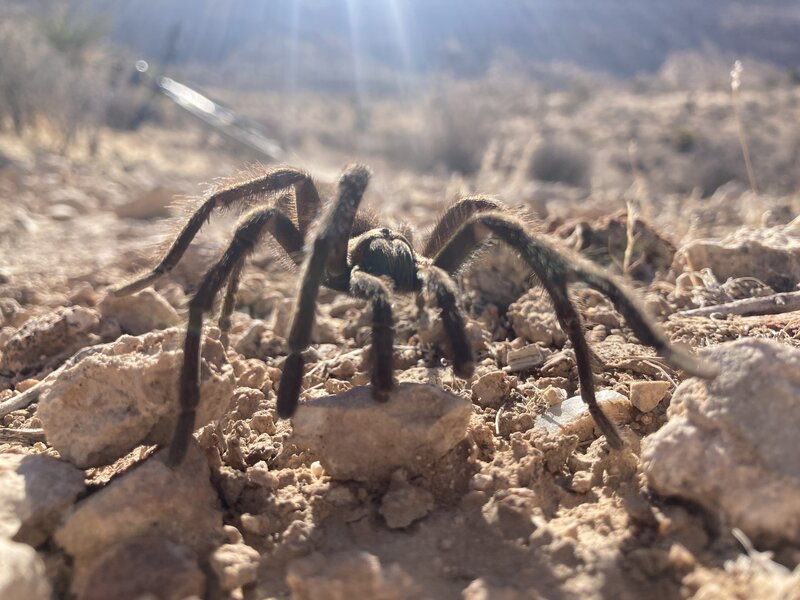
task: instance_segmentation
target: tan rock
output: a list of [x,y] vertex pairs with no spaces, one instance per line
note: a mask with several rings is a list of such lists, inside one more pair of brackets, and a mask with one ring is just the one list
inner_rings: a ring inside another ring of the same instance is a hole
[[331,555],[314,554],[306,558],[296,560],[289,564],[286,581],[291,591],[293,600],[351,600],[357,598],[383,600],[415,600],[422,597],[421,591],[414,583],[410,576],[396,564],[388,567],[382,566],[377,556],[364,552],[348,551]]
[[31,546],[0,538],[0,598],[11,600],[51,600],[51,590],[45,575],[45,567],[41,559]]
[[800,229],[786,225],[759,229],[744,227],[721,239],[703,239],[690,241],[676,253],[673,267],[678,273],[690,264],[692,269],[699,271],[704,268],[710,268],[719,281],[741,277],[755,277],[778,292],[793,290],[800,281]]
[[144,537],[118,543],[101,555],[87,577],[83,588],[77,595],[78,600],[98,600],[152,597],[161,600],[182,600],[193,597],[203,598],[206,591],[206,578],[191,551],[167,539],[156,537]]
[[215,574],[222,589],[228,591],[236,589],[255,581],[257,577],[258,566],[260,561],[260,554],[253,548],[243,543],[229,543],[221,546],[214,551],[209,559],[210,565]]
[[405,383],[397,386],[386,403],[373,400],[371,387],[358,387],[341,394],[311,400],[301,403],[293,420],[294,430],[291,441],[300,447],[310,449],[319,459],[327,474],[336,479],[374,480],[387,479],[397,468],[404,468],[413,473],[443,456],[464,438],[472,408],[468,401],[431,385]]
[[194,557],[203,560],[223,541],[222,519],[217,493],[210,482],[210,474],[205,456],[197,444],[191,444],[184,463],[176,468],[169,468],[162,462],[166,451],[161,451],[76,505],[74,510],[55,534],[55,541],[73,560],[75,569],[74,590],[82,589],[95,564],[110,549],[121,541],[142,537],[155,537],[168,539],[191,550]]
[[[42,382],[38,412],[48,441],[66,459],[81,467],[109,464],[141,444],[162,444],[170,441],[179,411],[178,398],[178,377],[182,361],[184,332],[177,328],[136,337],[124,336],[115,342],[91,350],[97,350]],[[197,428],[219,418],[228,407],[235,384],[233,371],[219,342],[205,337],[203,350],[201,394],[196,423]]]
[[7,340],[0,355],[0,371],[16,372],[26,370],[34,370],[60,358],[66,358],[81,348],[99,342],[100,315],[93,309],[77,306],[65,308],[60,308],[50,313],[29,320]]
[[84,472],[67,463],[46,455],[0,454],[0,537],[10,538],[36,546],[44,542],[53,531],[65,512],[85,489]]
[[382,499],[380,512],[386,521],[387,526],[392,529],[405,528],[428,515],[434,508],[434,497],[430,492],[407,482],[393,484]]
[[116,320],[119,324],[122,333],[132,335],[140,335],[154,330],[167,328],[178,324],[180,320],[178,313],[166,299],[150,287],[128,296],[118,297],[109,294],[101,302],[98,307],[103,318]]
[[671,386],[670,382],[664,381],[637,381],[630,384],[630,400],[632,405],[642,412],[649,412],[655,409],[666,396]]
[[796,541],[800,536],[800,458],[796,446],[797,433],[800,429],[800,384],[796,375],[800,370],[800,350],[770,340],[747,338],[711,348],[703,353],[705,359],[719,367],[719,374],[714,380],[705,381],[694,378],[683,382],[674,393],[669,411],[669,423],[645,440],[642,455],[644,472],[652,489],[663,496],[678,496],[701,505],[716,515],[721,514],[730,526],[739,528],[756,543],[767,544]]
[[505,373],[499,370],[485,374],[472,384],[472,392],[473,398],[479,406],[486,407],[497,408],[502,405],[513,386],[511,378]]

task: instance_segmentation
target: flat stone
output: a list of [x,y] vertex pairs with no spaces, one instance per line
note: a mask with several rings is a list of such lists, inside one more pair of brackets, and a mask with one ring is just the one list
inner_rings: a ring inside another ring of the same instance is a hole
[[719,376],[709,381],[692,378],[682,383],[674,393],[668,412],[669,422],[657,432],[645,439],[642,453],[643,469],[651,488],[660,495],[681,497],[704,507],[715,515],[722,514],[728,526],[741,528],[754,542],[769,545],[800,540],[800,455],[797,451],[797,433],[800,429],[800,351],[771,340],[747,338],[717,346],[702,352],[704,358],[719,368]]
[[51,590],[45,574],[45,567],[42,560],[31,546],[0,538],[0,598],[11,600],[51,600]]
[[0,454],[0,537],[9,538],[37,547],[49,537],[65,512],[85,489],[84,472],[67,463],[46,455]]
[[55,541],[73,560],[75,571],[73,590],[81,590],[97,561],[114,546],[122,541],[142,537],[155,537],[168,539],[191,550],[194,559],[203,560],[223,541],[222,519],[217,493],[210,482],[210,471],[203,451],[194,442],[189,448],[185,461],[177,468],[169,468],[163,462],[166,450],[161,451],[123,475],[113,480],[104,488],[77,504],[62,526],[55,532]]
[[113,598],[121,599],[151,597],[163,600],[182,600],[193,597],[204,598],[206,591],[206,578],[191,551],[167,539],[158,537],[146,537],[123,541],[113,546],[101,555],[87,577],[83,589],[77,593],[78,600],[105,600]]
[[[583,401],[580,395],[569,398],[558,404],[553,405],[542,415],[536,420],[536,425],[542,427],[550,434],[577,435],[582,442],[592,438],[595,425],[594,420],[589,413],[587,405]],[[595,393],[598,403],[610,420],[618,426],[631,421],[631,404],[625,396],[613,390],[602,390]]]
[[666,396],[671,386],[670,382],[664,381],[637,381],[630,384],[630,400],[632,405],[642,412],[649,412],[655,409]]
[[300,447],[309,449],[317,456],[326,472],[335,479],[374,480],[387,479],[397,468],[404,468],[412,474],[440,458],[464,439],[472,407],[469,401],[431,385],[402,383],[395,388],[387,402],[382,403],[373,400],[371,387],[358,387],[341,394],[306,401],[300,405],[293,420],[294,430],[291,441]]
[[[174,328],[137,337],[124,336],[112,343],[96,347],[89,355],[42,382],[38,414],[48,441],[65,459],[82,468],[109,464],[142,444],[164,444],[170,441],[179,412],[178,379],[183,358],[184,331]],[[196,423],[197,428],[217,419],[224,413],[231,399],[235,385],[235,377],[221,343],[206,336],[202,352],[200,404],[198,408]]]

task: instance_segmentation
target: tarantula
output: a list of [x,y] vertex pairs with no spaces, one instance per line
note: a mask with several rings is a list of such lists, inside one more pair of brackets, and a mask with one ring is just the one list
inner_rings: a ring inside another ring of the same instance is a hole
[[572,344],[575,354],[582,398],[611,447],[620,448],[624,445],[615,427],[597,404],[591,368],[592,355],[584,335],[580,318],[567,293],[567,282],[583,282],[610,298],[642,343],[652,346],[673,366],[700,377],[713,377],[712,368],[672,345],[649,319],[632,295],[611,277],[581,259],[567,257],[525,231],[523,224],[508,214],[498,202],[482,196],[464,198],[445,211],[420,252],[400,233],[357,211],[371,174],[364,165],[349,165],[338,181],[338,197],[331,203],[312,242],[306,239],[322,208],[317,189],[308,173],[289,167],[276,167],[257,177],[225,187],[210,195],[188,220],[160,262],[147,274],[113,292],[122,296],[143,289],[174,268],[197,233],[215,209],[228,207],[267,194],[288,190],[270,205],[253,207],[241,219],[227,249],[205,275],[190,303],[179,392],[181,409],[166,462],[174,466],[182,461],[193,431],[200,387],[200,350],[204,315],[212,310],[217,293],[227,284],[219,322],[223,334],[228,330],[244,262],[266,233],[270,233],[294,262],[303,268],[288,340],[289,353],[284,363],[277,399],[279,417],[290,418],[297,408],[304,368],[302,353],[309,345],[320,285],[369,301],[372,307],[372,387],[375,400],[386,400],[393,385],[393,324],[390,289],[402,293],[429,293],[440,310],[443,327],[452,348],[453,372],[466,379],[474,372],[473,355],[459,306],[458,290],[451,277],[492,235],[509,245],[526,260],[551,298],[558,319]]

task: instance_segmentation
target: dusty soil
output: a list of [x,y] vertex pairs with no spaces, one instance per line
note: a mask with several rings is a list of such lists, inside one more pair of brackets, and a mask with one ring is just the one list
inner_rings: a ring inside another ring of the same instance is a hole
[[[682,375],[651,357],[604,298],[579,288],[573,293],[588,329],[588,338],[606,367],[595,370],[598,389],[614,389],[627,397],[634,381],[669,381],[668,397],[650,412],[632,409],[623,431],[629,448],[613,453],[603,439],[546,434],[534,425],[556,389],[574,395],[578,384],[574,360],[539,290],[511,309],[483,293],[497,281],[517,277],[516,294],[527,286],[515,259],[504,257],[462,275],[479,361],[474,381],[454,378],[445,352],[417,319],[412,300],[397,302],[398,380],[434,383],[475,402],[466,439],[443,458],[411,478],[369,482],[335,481],[323,471],[314,455],[286,443],[292,424],[277,420],[274,409],[275,388],[285,344],[278,327],[255,357],[229,351],[241,388],[262,394],[248,410],[241,398],[219,425],[202,432],[219,504],[231,541],[239,538],[258,551],[256,575],[243,587],[212,584],[210,595],[251,598],[294,597],[473,598],[774,598],[776,575],[747,553],[720,519],[692,505],[654,495],[646,486],[639,462],[641,440],[664,425],[669,398]],[[0,173],[0,297],[16,301],[4,319],[0,344],[10,338],[27,320],[65,306],[97,306],[109,287],[141,271],[172,232],[183,211],[172,211],[173,218],[121,219],[120,207],[146,194],[199,196],[202,182],[235,173],[242,167],[236,155],[192,132],[147,129],[135,134],[105,133],[99,156],[57,155],[28,140],[0,137],[0,149],[7,160]],[[342,391],[369,381],[360,357],[370,329],[359,304],[331,293],[321,294],[320,342],[309,355],[303,398]],[[419,240],[454,192],[471,186],[469,181],[433,174],[418,176],[378,161],[365,205],[420,228]],[[283,322],[296,278],[265,244],[245,274],[232,332],[233,347],[256,318],[274,326]],[[736,317],[726,319],[672,318],[665,326],[672,338],[698,348],[746,336],[766,337],[799,346],[800,319]],[[532,315],[545,320],[550,333],[539,344],[550,360],[540,366],[518,372],[497,405],[473,397],[472,382],[507,365],[508,353],[527,344],[519,325]],[[178,311],[234,226],[234,216],[222,215],[207,227],[179,268],[155,287]],[[711,285],[683,293],[673,273],[662,270],[651,280],[633,282],[662,320],[679,310],[731,299]],[[721,199],[691,205],[690,197],[669,200],[667,215],[693,210],[695,227],[715,232],[732,230],[757,211],[750,200],[735,200],[748,211],[725,213],[723,224],[713,218]],[[74,575],[71,559],[50,540],[37,547],[56,595],[67,597]],[[410,526],[392,529],[385,499],[394,487],[410,485],[422,507]],[[550,231],[569,219],[616,214],[622,205],[603,198],[564,200]],[[31,387],[59,365],[63,357],[0,376],[0,401]],[[327,195],[346,156],[310,150],[295,163],[313,172]],[[85,470],[90,495],[153,453],[144,447],[108,467]],[[6,428],[35,429],[41,425],[34,406],[8,414],[2,421]],[[779,564],[793,570],[800,560],[800,544],[769,548]],[[56,453],[46,444],[0,443],[2,453]],[[532,213],[541,212],[541,206],[523,195],[513,201]],[[676,225],[678,246],[687,230],[687,219]],[[672,237],[659,214],[659,232]],[[613,270],[617,258],[604,257]],[[764,207],[781,203],[764,199]]]

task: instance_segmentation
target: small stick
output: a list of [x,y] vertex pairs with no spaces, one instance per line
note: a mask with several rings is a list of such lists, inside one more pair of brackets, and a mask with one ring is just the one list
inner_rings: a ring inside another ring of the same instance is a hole
[[0,430],[0,443],[19,443],[28,445],[32,445],[39,442],[45,442],[46,440],[43,429],[18,429],[2,427]]
[[39,385],[38,383],[24,392],[12,397],[6,401],[0,402],[0,419],[12,412],[26,407],[38,401],[40,393]]
[[744,299],[717,305],[682,311],[674,314],[682,317],[709,316],[713,314],[734,315],[744,316],[749,315],[780,314],[800,310],[800,291],[774,294],[770,296]]

